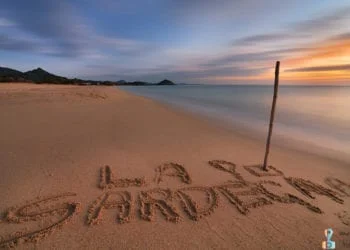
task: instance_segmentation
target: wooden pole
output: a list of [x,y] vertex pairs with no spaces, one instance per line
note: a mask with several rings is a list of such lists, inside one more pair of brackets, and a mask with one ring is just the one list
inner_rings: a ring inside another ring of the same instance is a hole
[[276,103],[278,90],[279,78],[279,72],[280,62],[278,61],[276,62],[275,71],[274,90],[273,100],[272,105],[270,117],[269,129],[268,134],[266,146],[265,157],[264,156],[263,170],[267,171],[267,165],[269,152],[273,125],[275,111],[275,107]]

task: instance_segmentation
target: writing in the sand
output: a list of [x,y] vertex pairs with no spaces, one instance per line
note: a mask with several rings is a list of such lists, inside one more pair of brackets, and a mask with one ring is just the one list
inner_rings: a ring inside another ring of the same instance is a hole
[[[88,208],[85,221],[90,226],[102,222],[104,211],[112,209],[116,211],[115,222],[120,224],[138,220],[151,221],[155,219],[156,211],[160,211],[166,221],[177,223],[186,218],[196,221],[214,212],[219,206],[219,196],[224,197],[241,215],[247,215],[251,210],[264,206],[270,206],[275,203],[294,204],[304,207],[311,212],[320,214],[324,213],[320,208],[310,203],[305,199],[315,199],[317,195],[326,196],[336,203],[344,204],[343,197],[350,197],[350,185],[336,178],[326,177],[325,183],[329,188],[305,179],[294,177],[286,177],[282,171],[270,166],[268,172],[262,170],[259,165],[245,166],[240,168],[258,179],[254,182],[246,180],[237,170],[236,164],[222,160],[207,161],[209,166],[226,173],[229,177],[227,181],[213,186],[192,185],[192,179],[189,173],[183,165],[175,163],[166,163],[156,167],[154,180],[148,183],[144,177],[132,178],[117,178],[109,166],[105,166],[100,169],[99,183],[98,187],[102,190],[102,194],[93,201]],[[21,242],[27,242],[36,241],[43,238],[69,221],[79,210],[80,204],[72,199],[77,195],[73,193],[63,193],[33,200],[21,206],[12,207],[5,212],[2,221],[8,223],[21,223],[33,221],[39,221],[47,217],[55,221],[49,225],[29,232],[17,232],[0,239],[0,247],[12,247]],[[278,177],[297,191],[298,195],[276,191],[283,184],[263,177]],[[166,178],[176,178],[182,187],[175,189],[159,187]],[[346,210],[338,214],[339,218],[345,225],[349,225],[350,218]],[[127,187],[138,187],[143,189],[134,194],[130,191]],[[153,188],[147,188],[150,183],[157,186]]]

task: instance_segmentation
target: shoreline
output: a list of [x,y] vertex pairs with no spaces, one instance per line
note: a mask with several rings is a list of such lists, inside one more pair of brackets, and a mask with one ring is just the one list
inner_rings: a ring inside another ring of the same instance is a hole
[[[208,123],[215,127],[229,131],[234,134],[253,140],[262,145],[260,146],[265,149],[266,143],[266,139],[268,130],[266,128],[266,133],[245,127],[243,123],[235,122],[235,123],[222,119],[208,115],[203,113],[199,113],[191,109],[187,109],[183,106],[152,98],[143,96],[142,95],[126,90],[122,89],[120,90],[125,91],[129,94],[134,95],[140,98],[150,99],[160,105],[164,105],[168,109],[173,109],[183,114],[191,115]],[[304,140],[284,136],[284,135],[273,133],[272,134],[271,146],[280,148],[283,150],[289,150],[301,153],[310,154],[329,160],[338,162],[341,164],[350,164],[350,154],[349,154],[318,145],[314,143],[303,141]],[[266,125],[268,122],[269,117],[266,117]],[[121,88],[118,85],[117,89]]]
[[[349,227],[350,190],[348,165],[313,155],[288,150],[272,145],[269,163],[273,166],[266,176],[254,165],[262,161],[265,148],[264,144],[228,130],[204,118],[171,108],[150,99],[135,96],[114,87],[76,86],[64,86],[16,84],[12,85],[0,85],[0,111],[4,117],[0,127],[2,138],[0,145],[0,192],[0,243],[9,242],[19,249],[48,249],[52,248],[77,249],[140,249],[185,249],[229,249],[233,247],[244,249],[278,248],[291,249],[300,248],[319,249],[325,238],[323,233],[326,228],[333,228],[337,249],[342,249]],[[53,207],[53,213],[44,212]],[[36,230],[42,233],[35,236]]]

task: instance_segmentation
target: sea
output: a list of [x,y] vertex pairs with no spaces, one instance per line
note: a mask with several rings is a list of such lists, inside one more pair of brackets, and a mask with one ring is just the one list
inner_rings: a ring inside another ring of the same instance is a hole
[[[338,152],[345,156],[350,156],[350,86],[284,86],[279,87],[272,137],[272,141],[276,143],[277,138],[289,139],[296,142],[324,149],[330,152]],[[241,85],[216,85],[186,85],[164,86],[126,86],[120,87],[125,91],[161,102],[191,112],[210,118],[233,128],[240,127],[250,131],[259,138],[266,138],[268,129],[273,96],[273,86]]]

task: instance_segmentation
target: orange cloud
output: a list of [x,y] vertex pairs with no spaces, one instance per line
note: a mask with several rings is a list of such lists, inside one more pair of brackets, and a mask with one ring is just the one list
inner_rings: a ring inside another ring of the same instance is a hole
[[271,68],[262,72],[251,75],[246,75],[243,71],[241,76],[237,71],[235,75],[199,77],[198,79],[210,81],[232,82],[237,81],[255,81],[260,82],[273,81],[274,75],[274,60],[281,59],[280,77],[282,81],[305,84],[310,83],[350,83],[350,33],[345,33],[317,43],[311,44],[308,47],[283,49],[268,51],[229,55],[209,63],[208,65],[213,65],[234,63],[238,63],[242,67],[251,70],[258,66],[262,68],[271,66]]
[[332,81],[345,80],[349,79],[350,67],[349,68],[350,58],[350,34],[346,36],[341,36],[327,40],[315,45],[313,50],[300,56],[283,61],[282,72],[283,78],[294,80],[325,80]]

